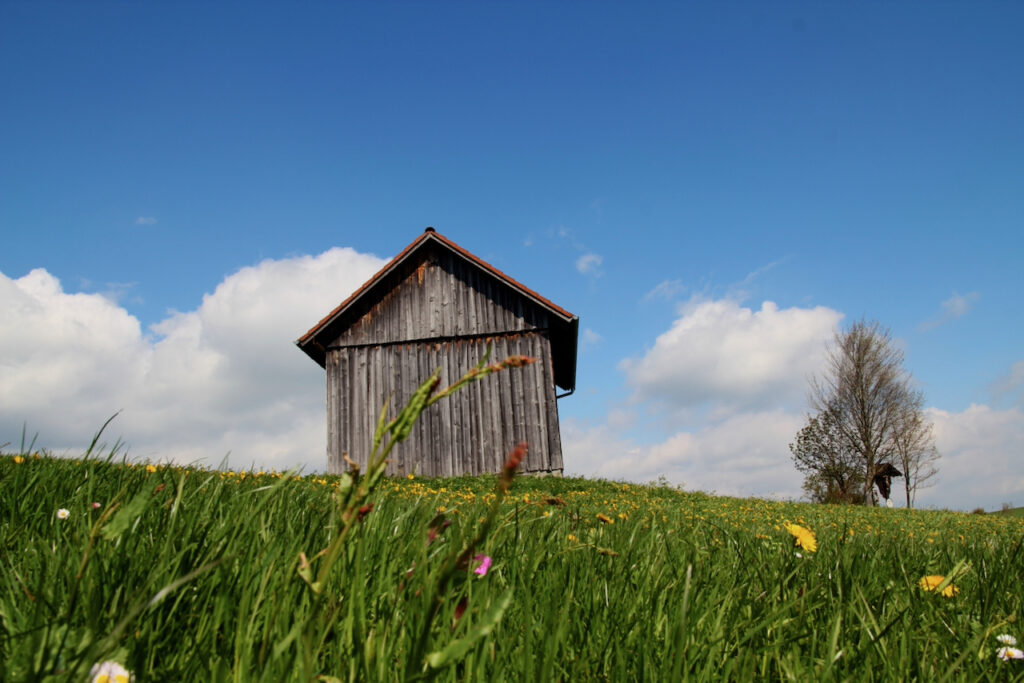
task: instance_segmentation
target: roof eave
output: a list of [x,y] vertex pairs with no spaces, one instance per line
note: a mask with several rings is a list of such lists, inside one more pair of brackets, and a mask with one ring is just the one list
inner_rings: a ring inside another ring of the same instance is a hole
[[296,346],[304,352],[322,368],[326,368],[326,349],[320,344],[314,340],[308,340],[304,342],[303,339],[295,341]]
[[567,369],[569,375],[565,380],[564,384],[556,381],[556,384],[564,390],[571,393],[575,391],[578,348],[578,336],[579,320],[578,316],[573,316],[569,324],[569,335],[571,339],[567,346],[566,351],[568,357],[563,362],[562,367]]

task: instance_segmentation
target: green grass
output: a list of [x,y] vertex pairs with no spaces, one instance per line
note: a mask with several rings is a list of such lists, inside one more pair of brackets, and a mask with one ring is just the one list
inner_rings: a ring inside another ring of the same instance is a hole
[[[444,680],[1024,680],[1023,663],[997,660],[995,635],[1008,633],[1024,640],[1021,614],[1024,525],[1018,517],[801,505],[688,494],[668,488],[571,479],[516,479],[508,495],[495,504],[496,477],[453,480],[382,480],[370,496],[375,507],[353,526],[317,593],[299,574],[301,552],[316,571],[326,559],[314,556],[342,534],[344,510],[341,479],[143,467],[102,461],[0,456],[0,680],[84,680],[91,664],[111,658],[123,663],[141,680],[310,680],[321,674],[345,680],[397,680],[420,677]],[[959,566],[956,597],[946,598],[918,587],[922,575],[948,574]],[[819,550],[799,556],[783,523],[799,522],[816,532]],[[466,549],[492,556],[495,565],[481,578],[457,562]],[[71,511],[66,520],[56,518],[59,507]],[[478,539],[491,511],[495,521]],[[428,545],[431,525],[440,535]]]
[[[436,373],[393,420],[381,415],[366,472],[333,477],[209,471],[115,462],[116,445],[104,460],[87,455],[78,461],[21,454],[0,457],[0,681],[82,681],[99,661],[117,661],[142,681],[334,681],[451,680],[580,681],[867,680],[1024,680],[1024,663],[996,657],[1003,633],[1024,640],[1021,616],[1024,520],[1013,516],[801,505],[688,494],[671,488],[574,479],[513,477],[517,450],[498,476],[445,480],[383,479],[387,455],[425,408],[468,382],[532,361],[517,356],[488,366],[486,360],[451,387],[438,391]],[[489,571],[479,576],[480,555],[494,559]],[[794,523],[805,547],[795,548]],[[923,576],[939,584],[922,590]]]

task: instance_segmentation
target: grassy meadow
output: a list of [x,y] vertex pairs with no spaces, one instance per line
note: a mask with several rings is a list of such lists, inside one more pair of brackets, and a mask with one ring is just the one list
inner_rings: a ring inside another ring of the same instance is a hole
[[337,476],[218,471],[116,461],[117,448],[94,458],[96,442],[77,461],[23,453],[0,455],[0,680],[7,681],[265,681],[340,681],[465,680],[479,681],[1024,680],[1021,613],[1024,519],[1016,516],[818,506],[716,497],[668,488],[566,478],[516,478],[525,446],[514,448],[498,476],[441,480],[384,478],[389,450],[408,436],[420,413],[468,383],[534,361],[517,355],[488,365],[486,359],[448,388],[438,389],[440,370],[427,380],[393,419],[384,406],[364,469]]
[[[1024,680],[1024,661],[1001,660],[999,635],[1023,639],[1022,598],[1024,519],[1013,516],[821,506],[716,497],[669,488],[567,478],[516,478],[490,477],[447,480],[377,479],[357,508],[346,495],[352,483],[338,477],[219,471],[128,463],[114,458],[61,459],[27,454],[0,455],[0,558],[0,680],[87,680],[94,663],[116,660],[141,681],[220,680],[753,680]],[[926,591],[920,581],[930,575],[946,579]]]

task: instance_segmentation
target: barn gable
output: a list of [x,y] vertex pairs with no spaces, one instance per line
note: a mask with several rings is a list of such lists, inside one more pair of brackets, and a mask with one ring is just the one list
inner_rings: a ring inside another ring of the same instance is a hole
[[400,405],[435,368],[442,367],[442,386],[455,381],[492,347],[492,360],[519,353],[539,358],[535,365],[489,378],[428,409],[407,442],[396,446],[389,470],[393,475],[415,472],[432,476],[486,473],[499,470],[506,451],[521,440],[531,444],[524,470],[560,472],[562,467],[555,387],[574,390],[578,318],[527,288],[429,228],[379,272],[296,342],[300,348],[327,370],[328,470],[341,472],[345,455],[360,463],[366,456],[381,403],[389,396]]

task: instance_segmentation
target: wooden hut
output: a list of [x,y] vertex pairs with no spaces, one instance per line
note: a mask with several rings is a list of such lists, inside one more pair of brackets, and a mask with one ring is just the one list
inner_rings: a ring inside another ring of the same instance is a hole
[[555,388],[574,391],[579,318],[537,294],[429,228],[388,264],[295,343],[326,371],[328,472],[339,473],[345,470],[345,455],[365,468],[377,419],[385,399],[391,398],[392,416],[430,374],[440,367],[442,388],[455,381],[482,359],[490,345],[492,362],[518,354],[538,358],[538,363],[502,372],[469,385],[424,412],[409,438],[390,453],[389,475],[455,476],[499,472],[507,453],[520,441],[530,445],[520,471],[559,474],[563,467]]

